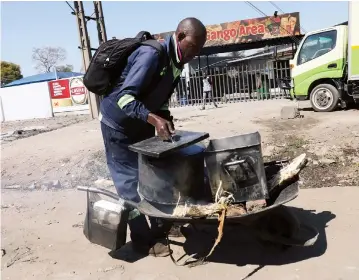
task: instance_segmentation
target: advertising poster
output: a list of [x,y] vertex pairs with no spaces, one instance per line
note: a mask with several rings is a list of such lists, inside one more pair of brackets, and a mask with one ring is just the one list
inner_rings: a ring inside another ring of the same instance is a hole
[[70,92],[69,81],[68,79],[64,79],[62,80],[57,80],[48,82],[49,89],[53,108],[60,107],[72,106],[72,102]]
[[77,77],[75,78],[71,78],[69,83],[70,85],[70,92],[73,105],[83,105],[87,104],[88,100],[88,93],[86,88],[83,83],[83,78],[81,77]]
[[88,94],[87,90],[84,85],[82,77],[73,77],[75,78],[64,79],[52,81],[48,82],[49,89],[53,108],[60,107],[67,107],[72,106],[83,105],[88,104]]

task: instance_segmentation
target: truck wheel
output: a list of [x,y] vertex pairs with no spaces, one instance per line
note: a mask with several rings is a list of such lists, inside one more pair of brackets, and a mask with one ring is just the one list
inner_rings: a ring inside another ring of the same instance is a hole
[[339,91],[333,86],[329,84],[320,84],[313,89],[310,96],[310,99],[312,107],[316,112],[331,112],[337,107],[339,99]]

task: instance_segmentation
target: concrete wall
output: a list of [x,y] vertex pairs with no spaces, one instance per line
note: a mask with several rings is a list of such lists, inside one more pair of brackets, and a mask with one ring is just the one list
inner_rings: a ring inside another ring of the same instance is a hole
[[2,118],[6,121],[20,120],[38,118],[48,118],[53,116],[51,101],[49,93],[47,81],[41,83],[37,83],[6,88],[1,88],[0,92],[1,102]]

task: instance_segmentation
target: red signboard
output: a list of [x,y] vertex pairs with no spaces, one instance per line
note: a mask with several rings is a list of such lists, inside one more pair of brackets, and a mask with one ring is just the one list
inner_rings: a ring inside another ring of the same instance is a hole
[[[299,12],[278,15],[277,17],[271,16],[261,18],[242,20],[213,25],[206,26],[207,32],[207,40],[204,47],[216,46],[230,44],[244,43],[256,41],[281,37],[295,36],[300,34],[300,29]],[[154,35],[158,41],[162,41],[169,35],[173,34],[173,32],[166,32],[164,33]]]
[[70,95],[69,80],[67,79],[63,79],[65,80],[60,80],[52,81],[48,82],[51,99],[63,99],[72,97]]

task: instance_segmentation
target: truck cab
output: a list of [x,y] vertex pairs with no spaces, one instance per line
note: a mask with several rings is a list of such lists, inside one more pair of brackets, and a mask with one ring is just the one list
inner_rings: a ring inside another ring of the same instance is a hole
[[349,2],[349,19],[347,23],[308,33],[301,42],[293,58],[290,62],[292,83],[291,88],[291,93],[292,97],[298,100],[310,100],[313,110],[320,112],[329,112],[335,110],[339,103],[343,109],[349,101],[359,103],[359,32],[356,31],[359,24],[359,2]]
[[345,78],[347,57],[348,35],[348,28],[345,24],[333,27],[324,29],[309,33],[304,37],[294,57],[290,62],[291,74],[293,85],[292,96],[299,100],[305,100],[310,99],[312,106],[315,111],[333,111],[339,102],[345,102],[343,92],[343,79]]

